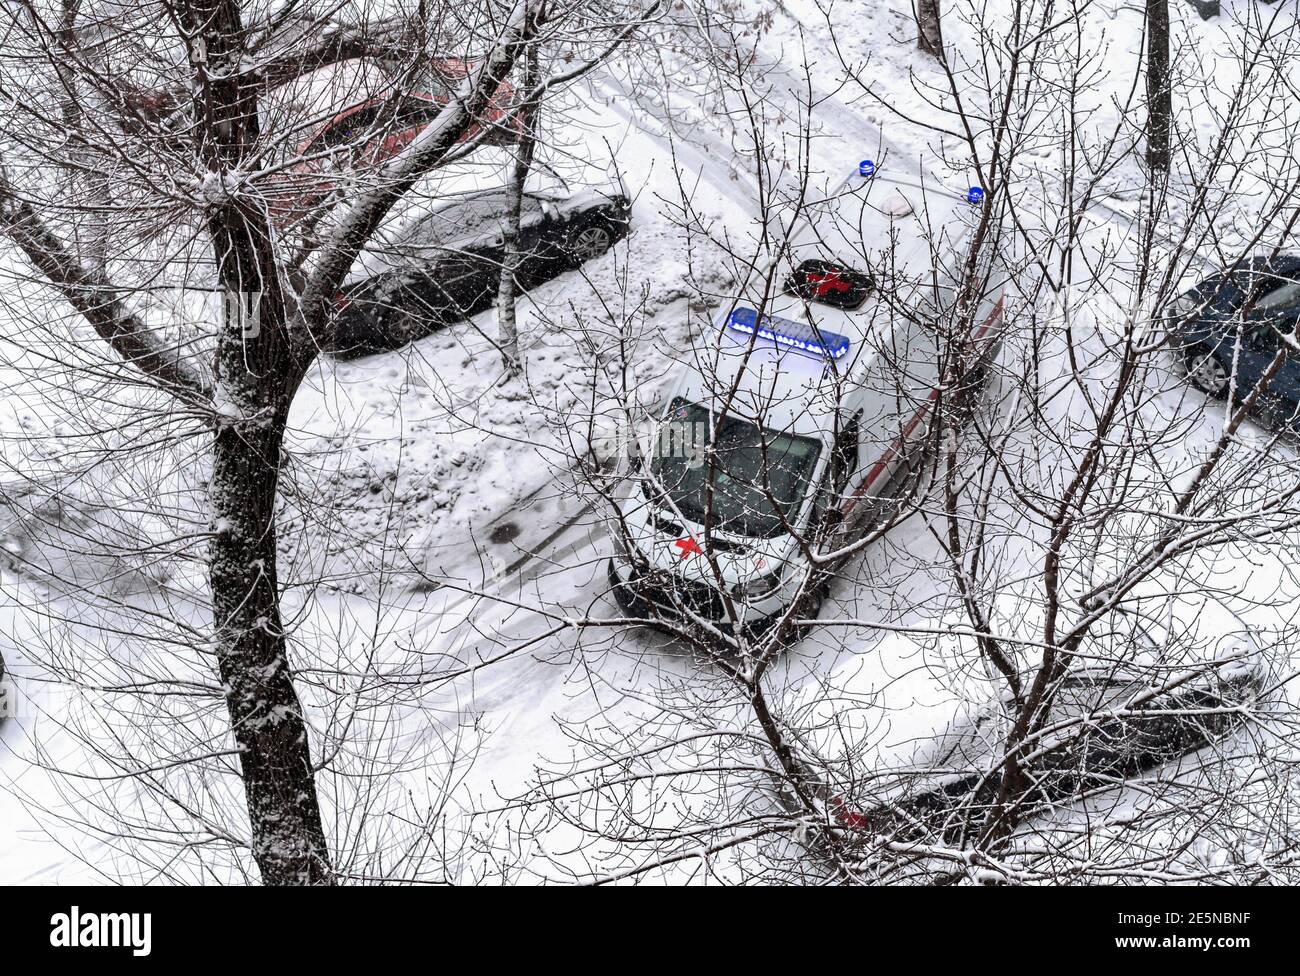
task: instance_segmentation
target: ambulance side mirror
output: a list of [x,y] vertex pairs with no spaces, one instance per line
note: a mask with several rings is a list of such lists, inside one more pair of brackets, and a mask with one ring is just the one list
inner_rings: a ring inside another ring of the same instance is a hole
[[809,529],[810,535],[815,535],[824,528],[832,528],[841,520],[842,515],[838,507],[838,494],[833,486],[824,482],[819,489],[815,498],[813,510],[810,518]]

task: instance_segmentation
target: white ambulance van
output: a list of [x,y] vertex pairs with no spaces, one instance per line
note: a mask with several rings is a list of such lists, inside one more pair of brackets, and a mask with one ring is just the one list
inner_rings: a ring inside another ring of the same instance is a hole
[[890,512],[924,460],[937,415],[971,393],[953,378],[974,376],[996,351],[1004,307],[994,204],[978,187],[958,192],[867,173],[863,172],[811,207],[778,258],[719,311],[713,328],[699,338],[666,398],[654,432],[633,455],[610,522],[614,548],[608,579],[622,610],[636,617],[691,619],[727,630],[770,623],[785,616],[815,617],[829,575]]

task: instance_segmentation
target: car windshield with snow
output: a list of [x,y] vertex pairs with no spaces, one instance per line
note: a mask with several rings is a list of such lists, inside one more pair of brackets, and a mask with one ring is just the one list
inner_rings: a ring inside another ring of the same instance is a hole
[[745,537],[768,538],[784,532],[806,496],[821,448],[818,439],[773,431],[733,416],[714,416],[703,406],[678,398],[671,404],[651,461],[652,478],[664,487],[660,502],[666,514],[677,514],[702,525],[711,510],[717,530]]

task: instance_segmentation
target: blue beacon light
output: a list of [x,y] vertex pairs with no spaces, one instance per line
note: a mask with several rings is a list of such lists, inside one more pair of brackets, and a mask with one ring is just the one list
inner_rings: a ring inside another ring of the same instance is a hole
[[757,311],[751,308],[739,307],[728,316],[726,326],[735,331],[756,336],[782,347],[794,349],[832,359],[840,359],[848,353],[850,345],[849,338],[840,334],[824,330],[815,331],[805,324],[774,316],[759,317]]
[[872,159],[863,159],[859,165],[859,172],[862,177],[867,178],[871,178],[876,173],[876,165]]
[[986,195],[984,189],[978,186],[971,186],[966,193],[966,201],[974,205],[978,205],[983,202]]

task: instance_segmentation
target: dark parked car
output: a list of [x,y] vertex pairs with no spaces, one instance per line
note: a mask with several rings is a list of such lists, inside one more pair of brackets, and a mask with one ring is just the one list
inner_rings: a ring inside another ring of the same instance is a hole
[[[1280,348],[1293,340],[1300,317],[1300,254],[1248,259],[1238,267],[1212,275],[1171,303],[1170,332],[1185,361],[1192,385],[1214,396],[1226,396],[1230,390],[1243,399],[1257,384]],[[1300,398],[1300,354],[1289,349],[1285,360],[1264,391],[1264,411],[1294,426]]]
[[[503,231],[508,199],[505,189],[467,194],[410,224],[362,257],[359,269],[335,301],[339,309],[331,352],[345,358],[392,350],[490,307],[495,301],[504,254]],[[631,206],[626,194],[586,189],[565,198],[532,193],[525,194],[521,213],[521,242],[526,255],[516,280],[523,291],[604,253],[628,232]]]

